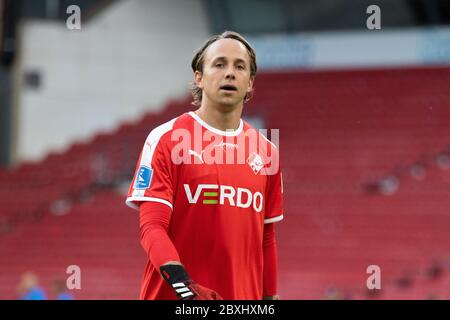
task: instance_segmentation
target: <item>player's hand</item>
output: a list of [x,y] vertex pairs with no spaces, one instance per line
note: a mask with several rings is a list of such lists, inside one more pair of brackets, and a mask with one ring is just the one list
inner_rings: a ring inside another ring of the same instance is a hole
[[200,285],[191,280],[190,283],[189,282],[187,286],[194,294],[194,296],[189,300],[223,300],[223,298],[216,292]]
[[216,292],[212,290],[202,286],[193,281],[189,276],[182,265],[174,264],[168,264],[160,267],[160,272],[165,281],[171,286],[177,296],[181,300],[223,300],[221,296]]

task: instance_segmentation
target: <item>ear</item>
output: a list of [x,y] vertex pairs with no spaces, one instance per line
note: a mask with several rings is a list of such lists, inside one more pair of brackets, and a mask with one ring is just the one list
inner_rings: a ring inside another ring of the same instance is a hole
[[194,79],[195,83],[199,88],[203,89],[202,77],[202,73],[199,71],[195,71],[194,75]]
[[253,89],[254,78],[256,77],[252,76],[251,76],[249,80],[248,88],[247,89],[247,93],[250,93]]

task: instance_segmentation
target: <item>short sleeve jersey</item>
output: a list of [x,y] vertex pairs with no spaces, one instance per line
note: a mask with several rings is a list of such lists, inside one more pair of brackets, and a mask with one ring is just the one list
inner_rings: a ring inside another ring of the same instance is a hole
[[[188,112],[152,130],[144,144],[126,200],[127,205],[136,209],[141,201],[152,201],[164,204],[172,208],[168,232],[189,275],[198,283],[216,291],[225,299],[261,299],[263,291],[263,234],[264,224],[283,220],[283,188],[278,148],[262,134],[241,119],[239,128],[233,131],[222,131],[210,126],[193,112]],[[177,299],[169,285],[165,283],[149,260],[143,276],[140,299]]]

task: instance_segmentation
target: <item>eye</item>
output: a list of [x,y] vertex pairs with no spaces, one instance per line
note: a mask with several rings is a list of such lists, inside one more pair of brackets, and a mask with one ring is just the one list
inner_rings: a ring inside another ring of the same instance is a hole
[[216,65],[215,66],[219,68],[223,67],[223,63],[216,63]]
[[246,67],[242,65],[238,65],[238,69],[240,70],[244,70],[245,68]]

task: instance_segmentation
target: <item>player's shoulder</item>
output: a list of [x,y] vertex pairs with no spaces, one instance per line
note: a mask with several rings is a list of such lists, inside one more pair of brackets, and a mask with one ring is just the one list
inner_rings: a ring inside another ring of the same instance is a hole
[[251,124],[246,121],[244,121],[243,130],[247,135],[253,134],[257,136],[259,140],[265,143],[268,149],[278,151],[278,147],[273,142],[269,140],[266,136],[269,130],[265,129],[258,129],[254,128]]
[[160,142],[166,142],[170,140],[170,136],[173,130],[180,128],[186,127],[187,123],[191,117],[186,113],[179,116],[159,125],[150,131],[147,137],[146,142],[150,144],[154,144]]

